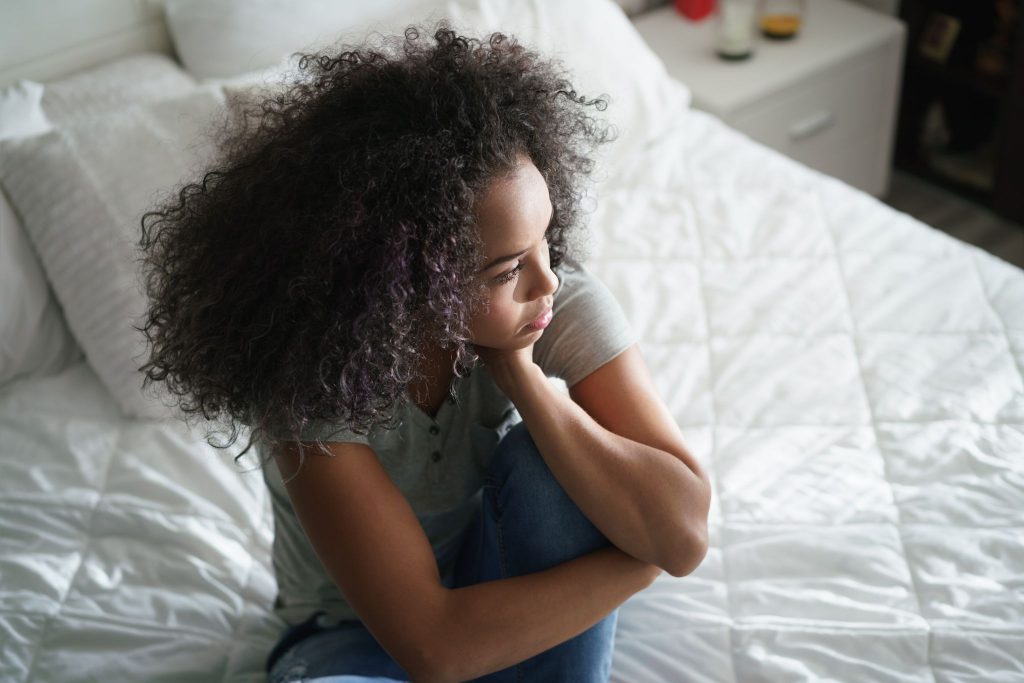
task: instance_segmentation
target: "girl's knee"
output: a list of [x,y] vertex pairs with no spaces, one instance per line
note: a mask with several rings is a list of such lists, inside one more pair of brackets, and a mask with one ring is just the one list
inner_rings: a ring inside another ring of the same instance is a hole
[[491,479],[502,485],[514,472],[517,478],[544,479],[553,476],[524,422],[519,422],[508,430],[497,446],[488,469]]
[[554,476],[523,422],[510,429],[498,446],[491,469],[495,498],[505,541],[518,547],[517,557],[524,562],[514,573],[544,569],[610,543],[583,513]]

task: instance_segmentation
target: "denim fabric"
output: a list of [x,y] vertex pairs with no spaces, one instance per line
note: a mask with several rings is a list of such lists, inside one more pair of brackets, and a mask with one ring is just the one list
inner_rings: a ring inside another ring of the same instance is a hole
[[[484,479],[482,509],[467,530],[447,586],[453,588],[540,571],[611,544],[578,509],[552,475],[523,422],[510,429],[498,445]],[[360,683],[372,681],[408,681],[408,675],[386,652],[360,622],[347,622],[337,626],[321,626],[316,614],[305,623],[287,628],[268,660],[269,682],[314,681],[321,683]],[[475,679],[484,683],[573,681],[583,683],[606,682],[610,674],[618,609],[586,631],[563,643],[509,668]]]

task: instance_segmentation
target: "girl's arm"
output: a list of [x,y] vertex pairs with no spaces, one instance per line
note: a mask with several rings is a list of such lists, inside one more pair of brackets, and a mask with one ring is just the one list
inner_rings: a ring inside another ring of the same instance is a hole
[[575,637],[601,620],[635,593],[649,586],[661,572],[659,568],[639,560],[614,547],[607,547],[578,557],[544,571],[465,587],[448,591],[445,622],[449,640],[440,645],[444,648],[442,674],[426,680],[447,681],[466,681],[520,662]]
[[541,572],[454,589],[443,587],[432,549],[411,507],[380,465],[373,451],[363,444],[335,443],[327,445],[336,457],[307,456],[299,474],[289,481],[299,460],[290,449],[276,459],[296,514],[324,567],[374,637],[415,682],[464,681],[509,667],[580,634],[654,580],[661,570],[614,548],[602,549]]
[[684,445],[680,430],[657,394],[636,343],[569,389],[570,397],[556,389],[532,360],[532,348],[499,353],[483,348],[483,356],[496,383],[515,404],[546,463],[569,497],[612,543],[634,557],[657,565],[676,577],[691,573],[704,559],[708,544],[707,521],[711,498],[710,479]]

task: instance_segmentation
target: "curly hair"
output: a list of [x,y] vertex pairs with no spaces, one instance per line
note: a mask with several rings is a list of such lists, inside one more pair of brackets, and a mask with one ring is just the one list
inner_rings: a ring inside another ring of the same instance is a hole
[[433,43],[420,38],[426,30],[410,24],[401,35],[298,54],[298,72],[289,82],[249,103],[215,136],[216,160],[198,182],[187,183],[142,216],[141,261],[148,307],[141,327],[149,346],[143,385],[162,381],[183,415],[230,424],[230,447],[243,425],[252,431],[243,454],[259,439],[300,441],[301,430],[316,420],[340,421],[359,435],[389,422],[428,348],[455,348],[454,373],[459,377],[478,360],[467,330],[474,307],[486,304],[486,289],[474,276],[484,257],[473,209],[490,185],[515,170],[518,156],[529,157],[547,183],[555,214],[548,233],[551,268],[563,262],[581,215],[582,180],[593,172],[592,150],[615,138],[612,126],[588,114],[587,106],[604,111],[608,102],[577,95],[560,61],[542,58],[500,31],[482,39],[458,35],[444,18],[433,29]]

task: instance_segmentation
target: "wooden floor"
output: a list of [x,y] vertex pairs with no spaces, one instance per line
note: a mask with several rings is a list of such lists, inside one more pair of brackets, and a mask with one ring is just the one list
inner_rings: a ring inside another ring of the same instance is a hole
[[888,197],[882,198],[885,203],[965,242],[973,244],[1016,266],[1024,268],[1024,225],[1009,221],[983,206],[962,198],[903,171],[894,169]]

